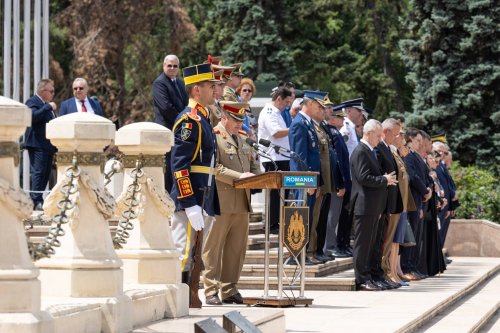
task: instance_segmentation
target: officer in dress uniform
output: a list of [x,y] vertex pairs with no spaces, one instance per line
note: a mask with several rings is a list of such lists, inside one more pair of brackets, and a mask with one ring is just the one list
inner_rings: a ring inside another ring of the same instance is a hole
[[365,110],[363,106],[363,98],[356,99],[345,101],[338,105],[334,107],[334,111],[340,109],[347,115],[344,119],[344,126],[339,130],[344,137],[350,156],[358,144],[359,142],[358,137],[356,131],[356,126],[362,126],[363,120],[363,111]]
[[241,80],[244,75],[241,71],[241,63],[237,63],[228,66],[234,68],[231,74],[229,79],[226,83],[226,85],[224,89],[223,100],[228,101],[241,102],[240,97],[236,94],[236,90],[240,84]]
[[[300,159],[290,159],[290,171],[305,171],[320,172],[320,152],[318,142],[318,137],[313,122],[313,118],[320,119],[324,111],[326,101],[316,94],[308,94],[304,93],[303,104],[302,110],[295,117],[290,127],[288,136],[290,145],[290,150],[294,151]],[[316,197],[316,189],[308,189],[307,200],[307,204],[309,207],[309,230],[312,230],[313,217],[313,213]],[[322,263],[322,262],[313,257],[306,257],[306,265],[312,265]],[[322,178],[320,174],[319,185],[322,186]],[[309,242],[308,247],[312,245]]]
[[[175,203],[176,210],[172,218],[171,228],[175,245],[181,255],[181,266],[183,273],[183,279],[186,283],[191,263],[194,234],[193,230],[198,231],[205,227],[209,227],[215,215],[220,213],[215,181],[216,151],[216,138],[209,120],[209,112],[206,107],[213,103],[214,78],[210,63],[186,67],[183,71],[187,91],[190,98],[188,107],[178,115],[173,128],[175,143],[172,149],[171,166],[174,178],[171,196]],[[208,191],[204,191],[209,181],[209,176],[213,177],[211,186]]]
[[[257,164],[254,159],[251,147],[244,142],[248,137],[245,131],[241,130],[242,124],[245,118],[245,110],[249,108],[249,104],[243,103],[222,101],[221,104],[223,108],[221,122],[213,129],[217,139],[218,162],[216,179],[218,195],[221,203],[221,215],[216,217],[216,221],[206,236],[203,253],[203,260],[205,268],[204,281],[206,304],[213,305],[220,305],[224,303],[230,303],[243,304],[243,299],[236,286],[239,279],[245,257],[247,245],[249,221],[248,213],[251,212],[250,195],[250,190],[242,189],[234,189],[233,180],[252,176],[260,172]],[[217,293],[220,289],[222,301]]]
[[222,99],[226,83],[229,79],[234,69],[234,67],[225,66],[212,64],[212,69],[214,72],[214,78],[218,81],[215,85],[214,98],[214,103],[208,107],[210,112],[210,119],[213,127],[215,127],[219,122],[221,118],[222,110],[220,103],[221,99]]

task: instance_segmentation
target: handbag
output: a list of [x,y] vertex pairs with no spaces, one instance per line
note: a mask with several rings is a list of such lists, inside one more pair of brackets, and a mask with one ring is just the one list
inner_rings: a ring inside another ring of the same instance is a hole
[[408,247],[415,246],[416,244],[416,242],[415,237],[410,224],[408,220],[406,220],[406,228],[404,238],[404,242],[399,245],[401,246]]

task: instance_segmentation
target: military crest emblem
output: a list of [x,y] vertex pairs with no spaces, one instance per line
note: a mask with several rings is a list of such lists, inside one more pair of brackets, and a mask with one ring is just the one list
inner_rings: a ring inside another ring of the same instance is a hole
[[304,247],[308,243],[309,235],[309,207],[299,207],[293,206],[291,207],[284,207],[284,224],[282,238],[283,243],[291,254],[296,258],[298,257]]
[[181,138],[184,142],[185,141],[189,138],[191,134],[191,130],[187,128],[182,128],[181,133]]

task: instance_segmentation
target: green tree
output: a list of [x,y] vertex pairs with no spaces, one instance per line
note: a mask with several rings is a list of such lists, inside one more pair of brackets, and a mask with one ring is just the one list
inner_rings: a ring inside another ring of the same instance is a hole
[[499,61],[500,57],[499,38],[500,8],[495,1],[411,0],[412,10],[406,23],[413,37],[401,41],[402,53],[409,70],[407,80],[414,87],[413,112],[407,114],[407,122],[411,125],[425,129],[431,133],[446,131],[452,148],[456,152],[455,156],[464,165],[476,164],[496,168],[496,173],[500,173],[500,133],[498,125],[500,121],[500,68]]
[[193,63],[205,60],[208,53],[215,55],[223,55],[225,64],[230,64],[236,62],[242,62],[244,71],[249,77],[262,81],[267,81],[279,79],[291,79],[295,72],[295,68],[291,54],[280,35],[280,28],[278,24],[280,17],[286,9],[281,1],[272,1],[256,0],[252,1],[240,0],[216,0],[207,12],[207,19],[203,21],[194,47],[190,49],[189,55]]

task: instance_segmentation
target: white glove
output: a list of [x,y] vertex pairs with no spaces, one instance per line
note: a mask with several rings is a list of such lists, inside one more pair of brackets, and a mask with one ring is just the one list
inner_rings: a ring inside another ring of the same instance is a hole
[[194,205],[196,206],[189,207],[185,209],[186,214],[192,227],[195,231],[199,231],[203,229],[204,225],[204,220],[201,207],[198,205]]

